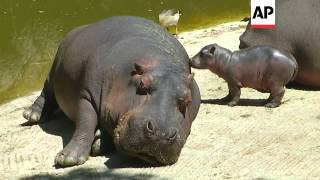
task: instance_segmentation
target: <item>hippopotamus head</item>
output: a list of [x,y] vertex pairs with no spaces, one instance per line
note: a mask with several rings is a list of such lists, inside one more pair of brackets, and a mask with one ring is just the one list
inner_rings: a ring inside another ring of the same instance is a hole
[[190,63],[193,68],[202,69],[206,69],[210,66],[212,66],[214,65],[216,60],[214,55],[217,45],[218,44],[211,44],[202,48],[196,55],[192,57]]
[[192,103],[192,98],[193,74],[190,74],[189,70],[185,71],[174,67],[174,64],[167,64],[163,63],[160,65],[158,61],[149,61],[134,63],[134,69],[131,74],[131,79],[128,88],[133,90],[136,98],[139,103],[125,113],[120,120],[114,132],[114,141],[118,149],[128,154],[144,160],[154,165],[169,165],[176,162],[180,154],[182,148],[190,132],[192,120],[195,118],[195,114],[190,112],[190,106]]
[[239,40],[240,40],[239,49],[242,49],[258,45],[259,44],[269,44],[268,41],[267,35],[269,30],[267,29],[259,29],[251,28],[251,26],[250,21],[249,21],[247,26],[245,32],[242,32],[244,33],[240,35]]

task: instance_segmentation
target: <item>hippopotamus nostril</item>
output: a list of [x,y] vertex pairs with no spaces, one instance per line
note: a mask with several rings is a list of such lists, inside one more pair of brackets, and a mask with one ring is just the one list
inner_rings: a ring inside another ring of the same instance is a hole
[[177,137],[177,131],[175,128],[168,136],[168,140],[170,141],[174,141]]
[[155,129],[153,124],[152,121],[149,120],[147,123],[146,127],[147,131],[150,135],[155,133],[154,132]]

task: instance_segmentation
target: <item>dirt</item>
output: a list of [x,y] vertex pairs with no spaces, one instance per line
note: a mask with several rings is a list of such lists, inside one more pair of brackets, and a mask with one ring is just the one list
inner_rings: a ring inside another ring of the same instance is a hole
[[[312,91],[287,89],[281,106],[275,109],[265,108],[262,101],[269,96],[250,89],[242,89],[241,101],[239,106],[229,107],[218,101],[227,94],[227,87],[225,82],[207,70],[193,70],[197,82],[201,90],[202,100],[200,111],[192,126],[192,131],[183,149],[178,162],[172,166],[162,167],[145,167],[137,166],[134,160],[117,153],[105,156],[91,157],[84,165],[62,169],[57,169],[52,165],[55,156],[69,140],[72,134],[73,124],[65,119],[63,115],[58,115],[48,122],[39,126],[20,126],[25,121],[22,116],[23,109],[31,105],[39,92],[35,92],[29,96],[20,98],[0,106],[0,154],[0,179],[50,179],[54,178],[81,179],[186,179],[320,179],[320,91]],[[236,50],[239,44],[238,37],[244,30],[244,24],[235,22],[179,34],[180,39],[186,48],[190,56],[194,55],[201,47],[211,43],[217,43],[222,46]]]

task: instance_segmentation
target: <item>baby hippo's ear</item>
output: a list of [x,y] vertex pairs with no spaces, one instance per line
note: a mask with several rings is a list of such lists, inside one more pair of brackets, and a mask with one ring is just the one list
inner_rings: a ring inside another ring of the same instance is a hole
[[210,53],[213,55],[216,49],[215,45],[214,47],[213,45],[210,49]]
[[214,47],[216,46],[211,46],[204,48],[202,51],[202,53],[209,56],[213,56],[216,48]]

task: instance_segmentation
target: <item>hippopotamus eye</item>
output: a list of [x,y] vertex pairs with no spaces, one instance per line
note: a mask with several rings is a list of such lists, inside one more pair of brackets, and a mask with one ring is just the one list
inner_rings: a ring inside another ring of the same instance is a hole
[[203,51],[202,49],[202,54],[204,55],[208,55],[210,53],[208,49],[204,49]]
[[152,89],[151,82],[147,81],[146,82],[144,78],[143,77],[139,83],[138,82],[136,94],[140,95],[144,95],[151,94]]
[[184,103],[179,103],[178,106],[179,111],[181,112],[183,116],[185,116],[187,105]]
[[180,104],[183,105],[187,106],[191,101],[189,98],[190,97],[187,97],[183,98],[179,98],[178,101],[179,106]]
[[210,50],[204,49],[206,50],[202,50],[200,54],[200,57],[203,58],[210,57],[211,55],[209,51]]
[[178,98],[178,104],[181,104],[185,102],[185,99],[183,98]]
[[[178,99],[178,104],[182,104],[187,105],[192,101],[192,98],[191,91],[188,89],[184,90],[183,92]],[[194,74],[190,74],[189,76],[191,76],[188,78],[193,78]]]
[[151,94],[152,86],[153,79],[152,76],[147,74],[148,75],[134,75],[133,80],[133,81],[136,85],[137,89],[136,94],[140,95],[144,95]]
[[189,95],[187,95],[187,96],[183,98],[179,98],[178,101],[178,107],[179,111],[183,114],[184,117],[185,115],[186,109],[188,105],[191,101],[191,98],[190,100]]

